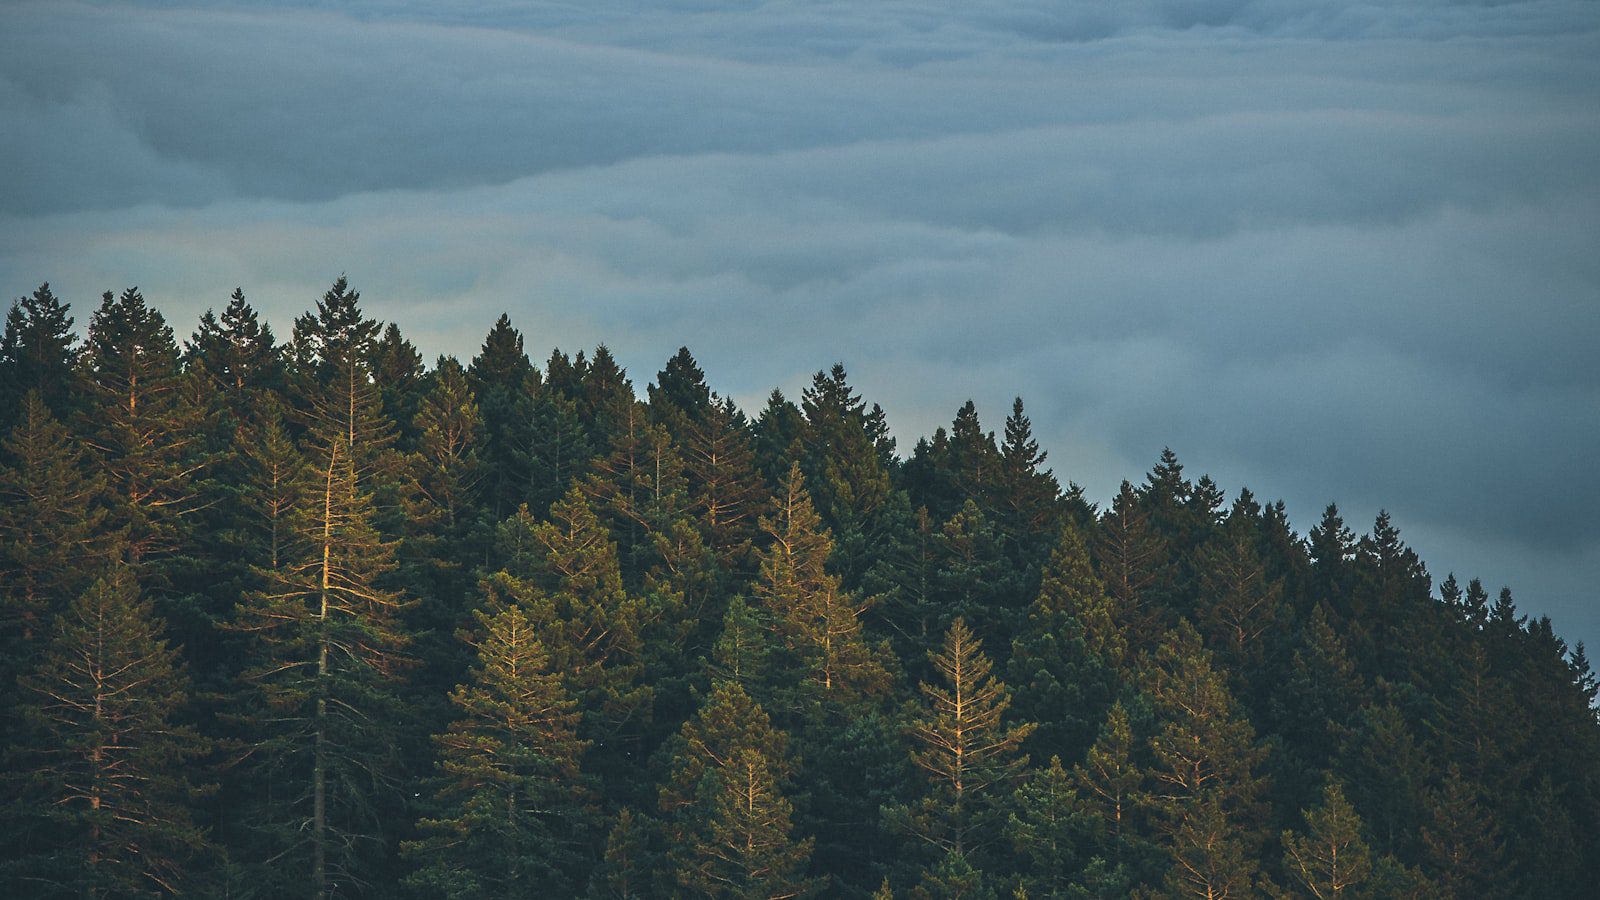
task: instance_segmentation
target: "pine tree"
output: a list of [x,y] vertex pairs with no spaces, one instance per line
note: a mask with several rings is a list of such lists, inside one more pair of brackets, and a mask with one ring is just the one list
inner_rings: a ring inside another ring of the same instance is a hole
[[653,419],[666,426],[675,433],[679,433],[696,423],[703,421],[713,407],[713,395],[706,383],[704,373],[687,347],[681,347],[658,374],[655,382],[646,387]]
[[1385,699],[1363,708],[1358,714],[1335,767],[1342,781],[1350,787],[1351,799],[1371,828],[1375,851],[1408,860],[1418,859],[1422,853],[1418,837],[1424,818],[1424,801],[1427,782],[1432,781],[1433,767],[1428,755],[1416,740],[1401,710]]
[[154,584],[162,583],[163,575],[150,567],[181,549],[187,539],[188,519],[207,502],[197,477],[208,461],[199,445],[201,412],[186,389],[172,332],[159,312],[148,306],[137,288],[129,288],[116,298],[107,292],[91,323],[84,359],[91,395],[85,426],[88,444],[96,451],[106,476],[110,511],[109,527],[119,532],[128,561]]
[[802,440],[805,429],[805,420],[800,408],[786,398],[781,391],[774,389],[753,427],[757,465],[768,484],[776,486],[802,454]]
[[659,805],[664,816],[669,852],[677,885],[700,896],[776,899],[806,895],[814,886],[803,874],[812,849],[812,840],[795,841],[790,837],[792,806],[782,794],[782,787],[792,775],[784,734],[773,729],[765,712],[737,684],[718,683],[696,716],[687,722],[668,748],[671,754],[668,781],[661,787]]
[[555,672],[526,612],[514,604],[478,613],[477,663],[468,682],[453,690],[450,701],[459,717],[435,739],[440,755],[434,811],[418,822],[421,838],[401,848],[419,867],[406,881],[414,887],[451,898],[522,897],[531,883],[550,893],[571,895],[581,883],[596,815],[595,798],[579,766],[588,744],[576,736],[580,713]]
[[649,723],[653,690],[641,680],[643,657],[641,625],[645,610],[641,600],[623,589],[615,546],[579,487],[575,487],[550,509],[550,521],[536,522],[525,508],[501,525],[498,540],[509,565],[488,581],[491,593],[524,605],[538,629],[554,670],[564,674],[565,684],[584,712],[580,734],[596,746],[591,770],[604,779],[607,793],[635,778],[643,736]]
[[1081,869],[1092,820],[1084,814],[1072,772],[1064,768],[1059,757],[1052,757],[1048,767],[1033,771],[1017,790],[1011,815],[1006,830],[1016,855],[1027,862],[1022,879],[1030,894],[1045,897],[1067,897],[1070,886]]
[[1257,538],[1252,521],[1234,516],[1226,526],[1200,547],[1196,557],[1200,587],[1198,620],[1211,645],[1224,659],[1230,671],[1247,679],[1258,675],[1266,654],[1266,638],[1283,618],[1283,581],[1271,579],[1256,547]]
[[1257,830],[1263,816],[1258,800],[1262,785],[1255,771],[1265,753],[1256,746],[1253,728],[1241,714],[1193,628],[1183,621],[1157,649],[1143,684],[1162,725],[1150,742],[1152,760],[1148,804],[1171,864],[1164,886],[1167,895],[1212,897],[1247,891],[1256,877],[1256,852],[1264,836]]
[[1043,467],[1047,456],[1033,436],[1031,419],[1025,414],[1022,399],[1017,396],[1004,426],[1004,436],[1000,448],[993,510],[990,515],[1007,544],[1007,556],[1018,569],[1036,569],[1045,562],[1063,520],[1063,508],[1060,485],[1052,473]]
[[396,693],[410,664],[400,618],[408,603],[388,582],[396,567],[396,542],[377,531],[377,496],[392,491],[398,462],[391,449],[396,436],[364,360],[376,324],[363,317],[342,277],[310,313],[296,322],[297,374],[307,413],[304,455],[310,484],[288,523],[289,535],[275,569],[260,572],[266,587],[241,602],[235,625],[253,644],[236,718],[250,736],[254,777],[265,787],[256,819],[264,845],[251,851],[258,862],[275,861],[261,876],[280,889],[333,897],[342,885],[366,883],[379,876],[399,768],[395,730],[402,718]]
[[1282,836],[1284,851],[1284,870],[1307,894],[1320,900],[1358,896],[1358,885],[1368,880],[1372,872],[1371,854],[1362,836],[1363,824],[1359,816],[1344,796],[1342,787],[1336,782],[1329,782],[1325,788],[1321,805],[1304,813],[1306,831],[1303,835],[1285,831]]
[[1095,830],[1099,837],[1100,856],[1116,867],[1131,863],[1142,832],[1140,810],[1144,773],[1134,758],[1134,737],[1128,713],[1120,701],[1113,704],[1094,744],[1089,750],[1083,764],[1074,767],[1073,775],[1084,803],[1086,815],[1098,821]]
[[479,453],[483,440],[482,420],[465,371],[454,358],[441,357],[432,376],[432,387],[423,398],[415,420],[416,452],[410,457],[419,494],[408,507],[408,538],[403,546],[403,559],[411,574],[410,585],[420,598],[413,620],[432,635],[421,649],[446,680],[458,676],[455,648],[444,643],[465,620],[468,597],[474,590],[472,560],[485,558],[490,531],[478,512],[483,469]]
[[199,787],[191,779],[191,767],[208,746],[185,722],[188,682],[176,652],[163,638],[150,604],[140,597],[132,570],[119,564],[97,580],[57,618],[35,671],[19,681],[25,696],[20,751],[7,765],[12,789],[7,818],[26,837],[10,851],[21,857],[6,872],[27,896],[110,897],[173,895],[202,890],[199,878],[209,847],[205,833],[193,823],[192,806]]
[[1025,719],[1040,723],[1029,743],[1032,752],[1079,759],[1095,737],[1119,689],[1126,644],[1115,623],[1117,618],[1113,603],[1090,565],[1087,550],[1077,528],[1065,523],[1038,593],[1015,642],[1007,675],[1016,687],[1016,711]]
[[609,833],[599,867],[591,879],[586,896],[591,900],[639,900],[651,896],[653,874],[658,864],[657,854],[652,847],[651,836],[654,824],[648,818],[635,814],[631,808],[625,806],[618,813]]
[[72,407],[78,378],[75,368],[77,350],[68,305],[59,300],[46,282],[30,295],[18,298],[7,313],[3,334],[0,338],[0,433],[9,433],[18,422],[12,417],[24,412],[24,399],[30,391],[38,391],[40,399],[56,418],[65,420],[75,411]]
[[566,493],[572,483],[586,472],[595,451],[589,430],[585,426],[578,400],[573,397],[578,385],[563,386],[563,382],[576,379],[571,361],[556,351],[548,363],[549,377],[541,382],[535,372],[524,381],[514,420],[527,424],[517,430],[521,442],[512,451],[515,468],[527,480],[516,493],[535,512],[541,514]]
[[425,392],[424,366],[421,354],[411,342],[403,337],[395,323],[389,323],[371,349],[369,362],[372,377],[380,392],[385,417],[397,425],[403,446],[410,450],[417,436],[412,427]]
[[927,792],[918,805],[885,808],[885,815],[892,824],[941,852],[970,856],[997,840],[1003,818],[1003,803],[1027,762],[1020,745],[1036,727],[1033,723],[1007,724],[1003,719],[1011,700],[1005,684],[991,675],[992,664],[965,622],[958,617],[947,632],[942,650],[931,659],[946,687],[922,684],[926,707],[918,711],[909,728],[913,743],[912,761],[927,774]]
[[967,619],[978,634],[999,648],[1002,661],[1009,653],[1012,640],[1021,622],[1029,595],[1026,573],[1019,571],[1006,559],[1003,540],[976,502],[968,499],[945,524],[938,535],[937,546],[940,564],[935,576],[937,602],[951,615]]
[[479,354],[471,362],[467,370],[471,388],[479,404],[484,426],[484,440],[481,453],[484,469],[484,494],[489,520],[497,522],[509,515],[523,499],[530,479],[519,451],[529,445],[524,396],[538,393],[540,379],[525,351],[523,335],[512,326],[509,316],[502,313],[486,336]]
[[789,705],[804,709],[814,702],[829,703],[834,710],[856,709],[865,699],[882,695],[888,688],[888,673],[862,637],[860,616],[868,604],[841,587],[839,578],[827,571],[833,548],[831,536],[820,522],[797,464],[790,471],[774,501],[774,516],[760,520],[762,529],[772,536],[772,544],[761,555],[761,573],[752,591],[775,625],[780,639],[802,673],[803,692]]
[[1426,808],[1429,823],[1421,829],[1427,873],[1448,896],[1486,898],[1510,895],[1502,862],[1504,845],[1492,816],[1481,801],[1478,788],[1464,778],[1460,769],[1453,764],[1445,772],[1441,786],[1427,795]]
[[752,572],[751,548],[757,533],[756,523],[770,496],[756,469],[754,443],[743,415],[728,399],[713,399],[702,415],[687,420],[679,437],[689,497],[708,546],[712,549],[722,569],[737,582]]
[[1097,538],[1093,545],[1097,569],[1122,618],[1119,622],[1134,650],[1153,648],[1171,615],[1165,589],[1170,580],[1170,560],[1166,541],[1154,528],[1150,518],[1130,484],[1124,481],[1118,495],[1100,520]]
[[801,407],[805,415],[801,463],[819,514],[836,539],[836,564],[846,585],[856,585],[870,565],[879,534],[880,515],[890,505],[893,492],[890,477],[893,443],[887,435],[880,408],[868,410],[862,398],[849,386],[843,365],[835,365],[828,373],[816,372],[811,386],[803,392]]
[[52,617],[86,586],[87,574],[97,568],[92,563],[104,550],[97,546],[104,510],[93,503],[104,487],[84,463],[84,454],[50,412],[37,390],[26,395],[16,428],[0,446],[0,699],[10,700],[15,677],[32,656]]
[[258,313],[247,301],[241,288],[236,288],[219,319],[209,308],[202,316],[199,327],[186,345],[185,364],[206,380],[214,389],[220,402],[235,409],[246,407],[255,391],[282,389],[283,363],[270,326],[260,321]]
[[889,541],[864,579],[864,591],[879,598],[867,614],[879,631],[887,633],[894,652],[912,677],[932,677],[932,672],[926,666],[926,656],[935,646],[954,614],[938,601],[938,575],[941,558],[940,534],[926,506],[917,510],[909,523],[891,528]]

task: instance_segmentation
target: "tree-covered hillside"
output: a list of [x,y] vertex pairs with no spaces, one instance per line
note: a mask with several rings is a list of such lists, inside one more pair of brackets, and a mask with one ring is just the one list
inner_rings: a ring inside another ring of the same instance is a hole
[[4,752],[0,882],[16,897],[1047,897],[1575,898],[1600,885],[1600,744],[1595,677],[1583,652],[1476,581],[1434,580],[1385,514],[1359,536],[1332,505],[1305,536],[1293,531],[1282,506],[1190,476],[1170,450],[1101,508],[1050,472],[1019,398],[996,434],[967,402],[946,428],[904,450],[840,365],[818,373],[803,394],[744,411],[713,389],[686,348],[639,389],[605,347],[533,361],[507,316],[492,325],[476,358],[432,363],[395,327],[370,318],[343,277],[279,341],[240,291],[183,340],[136,288],[104,296],[79,340],[68,305],[43,286],[11,307],[0,348],[0,737]]

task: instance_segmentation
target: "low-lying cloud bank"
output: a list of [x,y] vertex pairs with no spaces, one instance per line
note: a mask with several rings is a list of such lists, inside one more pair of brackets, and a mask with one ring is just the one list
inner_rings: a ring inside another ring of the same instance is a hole
[[1600,11],[1582,1],[1498,4],[1241,2],[1089,3],[707,3],[472,5],[16,4],[0,10],[0,282],[14,296],[47,279],[86,317],[100,291],[137,282],[185,330],[238,283],[282,328],[341,272],[427,351],[470,355],[497,313],[508,309],[539,351],[609,343],[642,386],[680,343],[692,347],[716,386],[755,406],[773,385],[796,394],[813,370],[840,359],[909,445],[974,397],[991,428],[1021,392],[1058,472],[1103,499],[1171,444],[1194,473],[1285,500],[1302,530],[1334,499],[1363,527],[1382,504],[1435,569],[1507,584],[1570,639],[1600,638],[1600,488],[1586,474],[1600,423]]

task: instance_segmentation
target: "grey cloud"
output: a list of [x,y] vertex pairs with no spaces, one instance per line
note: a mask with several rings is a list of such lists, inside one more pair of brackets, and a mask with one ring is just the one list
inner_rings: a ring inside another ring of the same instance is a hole
[[814,370],[841,359],[869,399],[884,403],[904,449],[973,397],[991,429],[1021,392],[1056,470],[1102,500],[1171,444],[1193,472],[1285,500],[1302,530],[1334,499],[1359,529],[1385,506],[1434,569],[1511,583],[1531,609],[1553,613],[1563,634],[1600,636],[1590,585],[1600,580],[1600,490],[1580,475],[1600,436],[1600,116],[1600,31],[1589,3],[1011,2],[978,4],[886,3],[294,4],[290,9],[24,5],[0,9],[0,280],[16,295],[47,279],[84,311],[101,290],[139,283],[183,331],[239,283],[281,330],[344,270],[378,316],[396,321],[427,351],[472,355],[495,314],[508,309],[537,353],[609,343],[642,387],[680,343],[694,350],[716,387],[755,407],[774,385],[796,396]]

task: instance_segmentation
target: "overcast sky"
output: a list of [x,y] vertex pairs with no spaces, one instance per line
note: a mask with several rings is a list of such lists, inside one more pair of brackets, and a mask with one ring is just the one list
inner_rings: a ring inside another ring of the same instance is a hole
[[1525,610],[1551,616],[1568,641],[1600,642],[1600,3],[1589,0],[1455,3],[1442,0],[1017,0],[429,2],[8,3],[0,7],[0,288],[14,298],[48,280],[86,322],[102,291],[138,284],[183,335],[238,284],[280,331],[344,271],[374,316],[395,322],[428,354],[473,355],[496,315],[508,310],[536,357],[608,343],[641,389],[680,344],[691,347],[715,388],[756,409],[774,386],[796,398],[812,372],[841,360],[867,399],[883,404],[904,450],[973,398],[991,429],[1021,393],[1056,472],[1104,502],[1123,478],[1138,481],[1169,444],[1193,475],[1284,501],[1302,533],[1336,500],[1358,533],[1385,507],[1433,572],[1511,585]]

